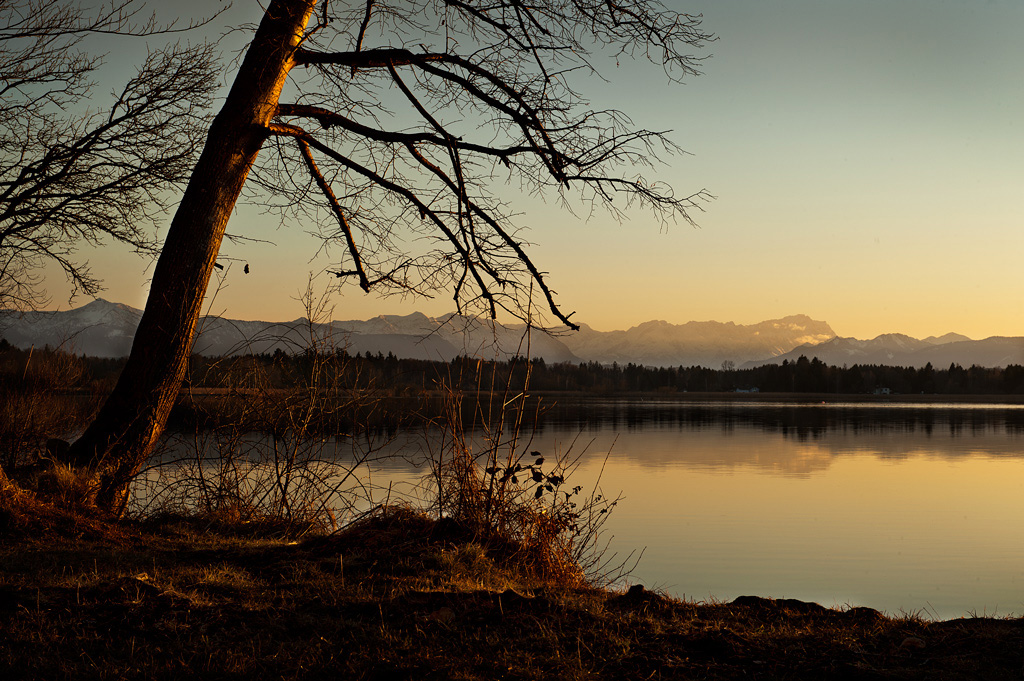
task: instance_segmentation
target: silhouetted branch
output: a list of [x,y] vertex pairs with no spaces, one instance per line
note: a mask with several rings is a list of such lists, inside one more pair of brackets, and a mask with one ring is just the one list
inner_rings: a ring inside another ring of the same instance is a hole
[[[454,232],[450,230],[440,215],[426,204],[411,190],[388,180],[382,176],[325,145],[294,126],[283,126],[273,125],[270,130],[276,134],[299,138],[307,144],[368,179],[378,186],[402,198],[415,207],[423,218],[429,218],[457,250],[466,269],[476,280],[481,297],[488,301],[492,318],[496,316],[496,310],[492,294],[476,269],[480,264],[470,258],[468,250],[462,244]],[[461,313],[461,286],[457,286],[454,298]]]
[[369,292],[371,286],[363,268],[359,251],[353,237],[352,232],[344,213],[334,193],[317,166],[306,141],[298,134],[295,139],[306,162],[307,168],[320,188],[337,218],[340,226],[346,238],[350,253],[354,263],[361,287],[364,291]]
[[172,25],[158,25],[153,17],[136,21],[143,4],[128,0],[99,7],[93,15],[75,4],[27,0],[0,3],[0,258],[3,262],[0,306],[35,307],[48,302],[37,273],[47,262],[61,267],[75,291],[96,294],[101,283],[89,273],[88,265],[74,257],[80,243],[99,244],[109,239],[124,242],[139,252],[156,253],[153,225],[169,206],[168,188],[184,179],[196,155],[206,123],[205,109],[215,86],[210,45],[172,46],[151,52],[133,77],[106,107],[85,107],[100,60],[81,51],[80,44],[86,35],[100,33],[150,36],[179,30]]
[[[701,57],[690,53],[714,38],[700,29],[700,17],[673,12],[650,0],[535,0],[492,0],[487,3],[370,0],[346,6],[334,4],[293,56],[306,74],[294,102],[279,104],[274,132],[302,138],[297,157],[283,144],[274,160],[261,161],[255,181],[278,194],[277,209],[310,215],[325,205],[341,229],[321,232],[325,242],[342,241],[356,265],[335,270],[357,275],[363,288],[401,247],[391,234],[405,228],[440,245],[412,260],[429,288],[450,280],[458,310],[471,300],[483,300],[491,317],[501,308],[521,317],[528,317],[528,297],[539,293],[555,319],[575,329],[559,308],[543,271],[532,261],[513,224],[510,209],[487,189],[489,181],[515,181],[540,192],[555,188],[563,198],[572,189],[582,200],[622,218],[632,205],[652,210],[659,219],[693,221],[690,212],[712,197],[703,190],[679,198],[667,184],[646,181],[638,169],[652,166],[661,154],[679,152],[663,131],[638,129],[620,112],[594,110],[569,86],[581,71],[598,75],[596,55],[636,56],[661,64],[672,79],[696,72]],[[296,159],[309,167],[309,149],[324,155],[307,184],[287,169]],[[287,130],[290,119],[314,120],[320,129]],[[278,193],[283,181],[292,187],[286,196]],[[310,202],[314,194],[327,198],[326,203]],[[334,33],[321,30],[329,21]]]

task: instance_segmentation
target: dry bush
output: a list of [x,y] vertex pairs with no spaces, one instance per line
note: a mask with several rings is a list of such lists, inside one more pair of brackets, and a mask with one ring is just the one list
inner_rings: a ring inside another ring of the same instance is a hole
[[540,579],[573,585],[609,580],[607,566],[599,541],[603,524],[619,499],[608,499],[596,490],[586,497],[580,485],[570,486],[567,482],[579,466],[586,451],[574,450],[575,442],[552,458],[531,450],[532,434],[523,426],[528,407],[529,363],[523,390],[512,390],[510,386],[486,386],[486,398],[477,404],[471,429],[479,432],[478,438],[468,434],[463,422],[463,395],[442,386],[446,397],[446,411],[428,444],[432,480],[436,493],[433,509],[438,516],[465,530],[475,541],[500,553]]
[[359,473],[373,462],[374,450],[361,448],[340,438],[311,435],[300,430],[281,433],[251,432],[227,424],[216,429],[174,436],[166,441],[160,460],[143,472],[134,489],[133,515],[198,515],[217,525],[252,524],[293,536],[336,529],[371,494]]

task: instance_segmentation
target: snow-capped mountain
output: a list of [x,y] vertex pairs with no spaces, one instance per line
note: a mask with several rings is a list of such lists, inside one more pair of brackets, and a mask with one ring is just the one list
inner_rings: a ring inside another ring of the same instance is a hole
[[711,321],[674,325],[664,321],[650,321],[623,331],[599,332],[583,324],[580,332],[563,337],[565,344],[578,356],[603,363],[636,363],[651,366],[689,366],[698,365],[718,368],[727,360],[738,366],[747,361],[767,359],[787,352],[801,345],[822,343],[837,336],[827,323],[816,321],[804,315],[796,315],[752,325],[741,325]]
[[54,348],[61,348],[80,354],[105,357],[128,356],[142,312],[129,306],[98,299],[81,307],[66,311],[53,312],[43,311],[22,313],[0,310],[0,335],[13,345],[23,347],[48,345]]
[[[525,333],[525,326],[504,326],[454,314],[432,319],[418,312],[405,316],[381,316],[365,321],[355,320],[318,324],[302,318],[289,322],[245,321],[203,316],[198,323],[194,352],[214,356],[255,353],[296,352],[314,346],[346,349],[349,353],[392,353],[400,357],[449,361],[460,354],[488,358],[506,358],[516,355],[541,357],[550,362],[580,361],[561,341],[540,332]],[[98,299],[82,307],[64,312],[0,312],[0,337],[19,347],[50,345],[81,354],[106,357],[126,356],[129,352],[142,311],[126,306]]]
[[[578,333],[552,337],[538,331],[527,334],[524,325],[502,325],[454,314],[432,317],[417,312],[406,316],[383,315],[366,320],[352,320],[318,324],[301,318],[290,322],[243,321],[212,317],[200,318],[194,351],[213,356],[253,353],[298,352],[313,346],[345,349],[350,353],[392,353],[399,357],[449,361],[458,355],[503,359],[516,355],[544,358],[548,362],[590,361],[651,366],[705,366],[717,368],[727,361],[738,367],[795,361],[802,355],[834,365],[875,364],[946,367],[953,362],[965,367],[1024,364],[1024,338],[995,337],[976,342],[956,333],[919,340],[900,334],[886,334],[869,341],[837,337],[827,323],[799,315],[747,325],[709,321],[674,325],[664,321],[650,321],[623,331],[600,332],[586,326]],[[99,299],[82,307],[64,312],[0,312],[0,337],[19,347],[48,345],[94,356],[118,357],[128,355],[142,311]]]
[[202,318],[195,349],[198,353],[212,355],[273,352],[278,349],[294,352],[315,344],[345,349],[351,354],[373,353],[394,354],[399,357],[448,361],[457,356],[464,355],[487,358],[506,358],[516,355],[542,357],[551,362],[580,361],[559,340],[535,331],[527,338],[524,326],[505,326],[455,314],[432,318],[417,312],[405,316],[383,315],[367,320],[336,321],[329,324],[311,324],[306,318],[287,323],[246,322],[210,317]]
[[932,337],[920,340],[901,334],[883,334],[871,340],[838,337],[821,344],[800,346],[787,353],[769,359],[745,363],[742,368],[797,361],[801,355],[833,366],[872,365],[905,366],[919,368],[931,363],[934,368],[946,368],[955,363],[965,368],[974,365],[988,367],[1004,367],[1011,364],[1024,364],[1024,337],[993,337],[975,341],[961,335],[951,333],[938,338]]

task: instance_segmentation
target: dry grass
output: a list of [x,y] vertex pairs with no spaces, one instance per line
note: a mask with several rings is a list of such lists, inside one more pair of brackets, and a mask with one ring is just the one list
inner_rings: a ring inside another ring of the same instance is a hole
[[95,472],[88,469],[78,468],[63,462],[50,462],[50,464],[41,470],[34,478],[34,487],[37,496],[61,507],[82,510],[92,509],[95,505],[95,495],[98,489],[98,480]]
[[47,438],[67,438],[91,419],[99,405],[99,396],[84,394],[67,394],[68,388],[78,385],[83,373],[82,361],[74,355],[58,350],[23,351],[8,347],[5,351],[0,351],[0,393],[4,394],[0,402],[0,467],[10,471],[34,463],[44,456]]
[[83,507],[58,504],[39,499],[36,494],[25,490],[4,478],[0,480],[0,546],[19,544],[26,541],[44,542],[58,540],[117,538],[122,537],[122,530],[91,511],[83,512]]
[[833,610],[807,603],[746,598],[729,603],[699,604],[670,599],[638,588],[623,592],[546,584],[496,552],[451,533],[453,526],[407,508],[381,509],[339,533],[297,543],[209,529],[191,519],[125,526],[107,535],[42,541],[29,537],[0,546],[0,667],[10,679],[176,679],[180,678],[513,679],[1000,679],[1019,678],[1024,649],[1021,620],[968,619],[933,623],[914,618],[888,619],[869,609]]

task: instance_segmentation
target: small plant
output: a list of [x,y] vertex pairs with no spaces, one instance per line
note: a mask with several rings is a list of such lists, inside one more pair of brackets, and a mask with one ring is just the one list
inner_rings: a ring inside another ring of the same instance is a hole
[[471,413],[476,432],[469,436],[463,424],[463,394],[440,384],[445,396],[445,413],[440,423],[432,422],[433,432],[441,434],[428,444],[432,477],[436,490],[435,513],[472,535],[472,539],[503,553],[538,578],[573,585],[601,578],[594,569],[605,564],[597,547],[601,528],[618,499],[609,500],[599,493],[582,496],[582,486],[567,487],[567,481],[579,466],[585,451],[574,452],[575,441],[567,450],[550,460],[530,446],[533,437],[524,429],[524,415],[530,407],[527,391],[531,365],[527,363],[524,389],[512,391],[510,383],[498,391],[493,384],[477,391],[481,396]]

